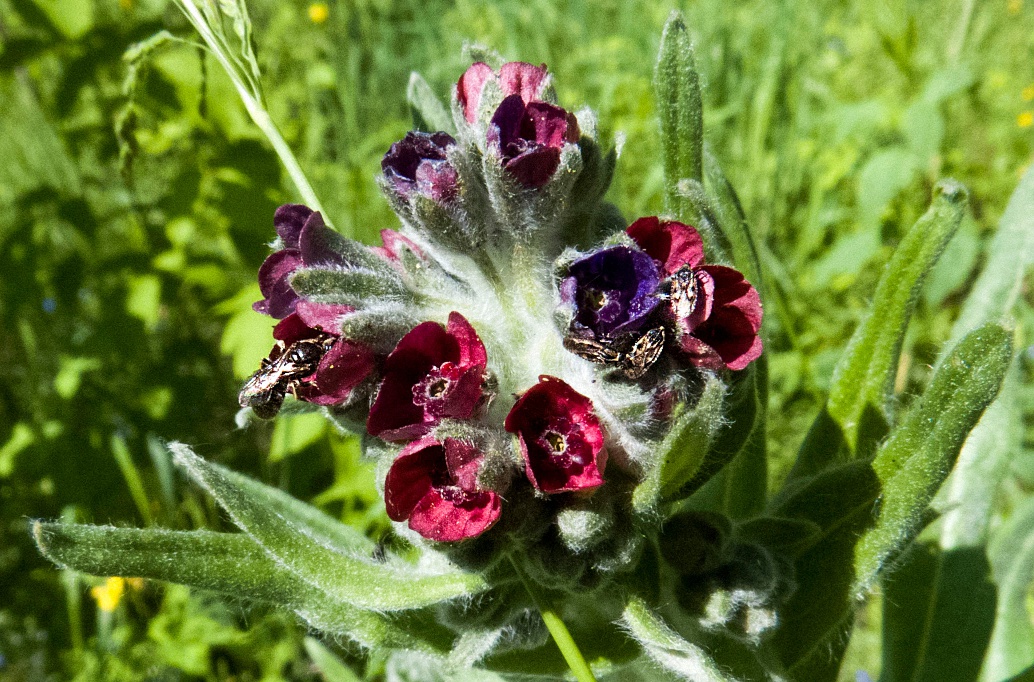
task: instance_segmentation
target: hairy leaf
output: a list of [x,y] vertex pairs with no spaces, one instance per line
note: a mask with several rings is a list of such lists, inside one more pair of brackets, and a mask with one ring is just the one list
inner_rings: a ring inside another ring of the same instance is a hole
[[276,604],[294,610],[314,626],[336,634],[342,634],[367,647],[404,647],[439,653],[448,646],[448,634],[421,627],[421,631],[439,635],[437,643],[432,643],[401,628],[384,616],[357,608],[334,598],[322,589],[303,580],[270,555],[249,536],[205,531],[177,531],[158,529],[139,529],[42,522],[33,523],[33,536],[42,553],[56,563],[89,574],[159,579]]
[[407,90],[407,99],[412,109],[414,128],[421,131],[430,132],[443,131],[455,136],[455,127],[451,117],[446,108],[423,77],[418,72],[412,72],[410,78]]
[[379,299],[404,299],[411,295],[395,272],[388,274],[357,267],[336,269],[314,268],[303,268],[296,271],[290,279],[291,287],[300,295],[314,302],[333,304],[344,304],[362,308],[364,302]]
[[184,445],[173,443],[170,448],[178,465],[224,507],[236,524],[279,561],[312,585],[318,586],[334,598],[362,607],[380,610],[412,609],[482,591],[488,587],[479,576],[454,570],[430,575],[405,567],[380,563],[372,557],[361,557],[353,553],[340,551],[311,530],[301,519],[282,516],[269,502],[276,497],[264,494],[257,484],[250,489],[240,487],[223,467],[206,462]]
[[678,195],[678,182],[684,179],[702,181],[702,149],[703,131],[702,108],[699,80],[695,65],[694,52],[682,14],[674,10],[668,18],[663,31],[655,73],[655,91],[660,122],[665,180],[666,209],[681,217],[684,200]]
[[995,601],[995,587],[988,581],[989,566],[982,546],[944,550],[932,544],[918,543],[911,547],[902,560],[902,565],[884,580],[883,643],[883,662],[881,676],[882,682],[941,682],[947,680],[976,680],[991,632]]
[[868,317],[859,325],[836,367],[826,408],[809,431],[801,448],[791,476],[795,478],[814,473],[843,453],[849,456],[867,456],[886,434],[890,418],[888,407],[905,332],[926,273],[931,269],[961,221],[968,200],[965,188],[955,181],[945,180],[936,185],[934,201],[926,214],[918,220],[895,251],[877,286]]
[[684,679],[696,682],[733,682],[734,678],[728,676],[703,648],[684,639],[674,631],[640,599],[634,597],[627,605],[619,622],[641,646],[651,659],[663,668],[679,675]]
[[880,514],[876,525],[862,537],[856,551],[856,572],[855,592],[860,596],[868,590],[885,561],[913,538],[932,498],[954,465],[963,443],[985,409],[996,396],[1012,359],[1011,335],[1000,326],[991,324],[981,327],[967,335],[953,350],[934,375],[928,388],[887,440],[873,461],[873,468],[880,480],[882,491]]
[[1034,585],[1034,500],[1028,499],[1012,515],[997,534],[990,548],[990,555],[995,583],[998,587],[998,602],[993,632],[981,678],[985,682],[997,682],[1011,676],[1020,676],[1034,658],[1034,631],[1029,604],[1031,586]]

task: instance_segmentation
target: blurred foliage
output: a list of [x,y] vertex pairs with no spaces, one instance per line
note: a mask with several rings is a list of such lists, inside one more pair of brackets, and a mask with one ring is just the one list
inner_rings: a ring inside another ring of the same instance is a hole
[[[58,573],[31,547],[27,517],[180,528],[219,527],[222,521],[210,502],[177,479],[159,443],[169,438],[191,442],[207,457],[272,482],[379,537],[387,526],[370,472],[354,443],[302,414],[244,430],[234,428],[235,391],[271,346],[268,320],[250,311],[276,205],[295,199],[277,158],[250,120],[218,64],[199,49],[185,19],[166,0],[0,0],[0,326],[0,675],[6,680],[233,680],[321,679],[317,659],[339,663],[330,650],[307,646],[291,619],[156,585],[128,586],[113,611],[101,611],[88,589],[97,579]],[[770,421],[774,479],[782,479],[829,382],[832,366],[872,294],[881,266],[926,205],[936,178],[952,175],[970,188],[973,208],[923,290],[894,390],[905,403],[926,383],[1013,187],[1034,156],[1034,4],[1022,1],[819,0],[651,2],[526,0],[488,4],[469,0],[342,0],[326,3],[249,1],[268,106],[339,230],[370,242],[394,221],[374,182],[381,156],[411,125],[404,92],[413,69],[445,96],[466,65],[464,42],[488,44],[510,58],[549,64],[564,105],[596,109],[604,130],[628,140],[610,196],[628,218],[660,212],[664,181],[652,95],[652,65],[664,19],[674,5],[683,10],[697,47],[709,141],[738,189],[759,241],[766,284],[771,408],[785,417]],[[1034,489],[1034,452],[1029,427],[998,507],[997,523],[1008,522]],[[879,604],[860,618],[845,672],[878,668]],[[1034,409],[1029,350],[1019,368],[1018,399],[1028,428]],[[1030,598],[1012,604],[1016,618],[1034,621]],[[367,660],[366,677],[378,678],[384,666]],[[1023,305],[1018,325],[1029,329],[1030,307]]]

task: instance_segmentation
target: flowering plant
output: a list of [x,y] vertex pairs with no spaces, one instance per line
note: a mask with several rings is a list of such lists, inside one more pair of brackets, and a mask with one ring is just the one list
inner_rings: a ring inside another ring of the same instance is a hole
[[272,418],[288,399],[363,437],[364,451],[378,464],[387,514],[398,540],[383,546],[283,493],[200,458],[182,444],[169,446],[178,465],[222,506],[243,533],[229,534],[36,523],[40,549],[56,562],[87,572],[161,578],[290,607],[313,628],[407,660],[522,675],[650,675],[657,667],[693,680],[833,679],[856,604],[926,526],[930,501],[951,470],[968,434],[997,393],[1012,357],[1011,336],[990,315],[967,328],[939,365],[925,393],[900,415],[888,395],[918,287],[962,219],[967,192],[953,180],[939,183],[932,206],[898,247],[873,297],[873,313],[861,324],[837,366],[826,407],[806,437],[791,475],[778,491],[768,492],[765,444],[767,369],[763,346],[763,272],[733,190],[703,143],[699,89],[685,26],[676,14],[665,28],[656,75],[669,214],[626,221],[604,198],[618,155],[600,138],[593,113],[562,108],[546,67],[485,57],[461,75],[451,97],[452,117],[422,89],[412,104],[435,129],[409,132],[385,152],[380,184],[402,227],[382,232],[383,247],[368,247],[337,234],[317,206],[283,205],[273,218],[277,241],[258,274],[262,298],[253,307],[275,319],[276,346],[239,395],[245,417]]

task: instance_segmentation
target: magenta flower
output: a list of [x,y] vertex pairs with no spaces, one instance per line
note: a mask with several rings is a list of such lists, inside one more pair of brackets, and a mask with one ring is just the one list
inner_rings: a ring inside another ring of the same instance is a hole
[[669,288],[670,316],[679,334],[678,344],[682,354],[694,365],[702,368],[743,370],[762,353],[762,342],[759,334],[762,318],[762,305],[756,289],[735,269],[723,266],[704,264],[703,242],[695,228],[675,221],[663,221],[656,217],[646,217],[636,221],[627,228],[627,234],[662,267]]
[[298,269],[304,266],[331,265],[341,265],[346,262],[330,245],[331,230],[326,226],[320,213],[298,204],[287,204],[279,207],[274,216],[274,225],[284,247],[271,254],[259,269],[258,278],[263,300],[253,303],[253,309],[281,320],[294,312],[300,298],[290,285],[290,276]]
[[[339,337],[333,343],[320,360],[313,374],[300,380],[294,394],[298,399],[321,405],[336,405],[346,402],[356,387],[376,370],[376,359],[372,351],[364,345]],[[274,327],[273,337],[283,343],[276,345],[268,358],[274,362],[283,351],[299,340],[314,338],[323,333],[335,334],[341,317],[353,311],[349,306],[317,304],[302,300],[297,304],[297,310],[283,319]]]
[[393,144],[382,160],[382,169],[391,186],[398,195],[406,199],[416,193],[444,203],[454,198],[458,190],[458,173],[447,159],[448,150],[455,145],[455,139],[446,133],[408,132],[404,139]]
[[487,134],[488,146],[500,156],[503,167],[522,185],[529,188],[537,188],[546,184],[559,166],[561,150],[565,144],[577,142],[580,136],[578,124],[574,115],[555,105],[537,101],[526,103],[518,93],[505,98],[492,116]]
[[504,64],[497,73],[490,66],[483,62],[476,62],[459,78],[456,94],[458,102],[468,123],[476,122],[481,102],[482,93],[487,82],[491,80],[498,84],[504,98],[514,95],[520,95],[525,104],[542,100],[543,93],[548,84],[546,65],[536,66],[523,62],[509,62]]
[[539,377],[539,382],[521,396],[507,415],[504,426],[507,431],[518,435],[527,477],[535,488],[545,493],[557,493],[569,491],[590,491],[603,484],[603,472],[607,458],[604,446],[604,432],[590,400],[556,377],[544,375]]
[[461,314],[452,312],[446,327],[436,322],[425,322],[415,327],[401,339],[384,363],[384,377],[369,413],[366,430],[371,434],[392,441],[403,441],[422,436],[444,418],[470,419],[483,403],[485,396],[483,389],[487,360],[485,347],[473,328]]
[[409,527],[425,538],[442,542],[455,542],[476,537],[495,525],[501,513],[501,498],[495,491],[482,490],[478,483],[478,475],[484,459],[483,454],[473,445],[458,439],[447,438],[440,442],[432,437],[425,437],[407,445],[396,458],[387,475],[385,486],[385,499],[388,516],[395,521],[408,521]]

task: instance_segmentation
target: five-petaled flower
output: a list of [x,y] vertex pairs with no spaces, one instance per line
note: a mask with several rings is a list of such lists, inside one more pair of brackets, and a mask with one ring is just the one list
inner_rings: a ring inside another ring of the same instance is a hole
[[447,202],[456,196],[458,189],[458,173],[447,157],[449,149],[455,146],[455,138],[444,132],[429,133],[423,132],[408,132],[403,140],[393,144],[383,158],[381,165],[390,187],[401,197],[407,198],[415,194],[427,197],[439,202]]
[[404,441],[424,435],[444,418],[467,419],[474,415],[486,398],[483,388],[487,361],[486,349],[474,329],[462,315],[454,312],[449,315],[447,327],[432,321],[419,324],[403,337],[384,362],[384,377],[369,413],[366,431],[389,441]]
[[724,266],[704,264],[703,241],[695,228],[676,221],[662,220],[656,217],[645,217],[636,221],[627,228],[627,234],[647,254],[660,264],[667,281],[670,304],[666,310],[678,334],[678,346],[684,357],[694,366],[710,369],[743,370],[762,353],[762,341],[759,334],[762,317],[762,306],[757,290],[735,269]]
[[409,527],[425,538],[442,542],[455,542],[475,537],[485,532],[498,520],[501,512],[501,499],[498,493],[480,487],[478,477],[485,457],[473,444],[454,438],[446,438],[442,441],[428,436],[408,444],[396,457],[387,475],[385,483],[385,499],[388,516],[395,521],[408,521]]
[[535,488],[545,493],[559,493],[569,491],[591,491],[604,483],[603,474],[607,459],[603,429],[590,400],[556,377],[544,375],[539,377],[539,382],[526,391],[516,402],[505,419],[504,430],[518,435],[526,476]]
[[568,275],[561,284],[561,296],[565,303],[574,306],[576,311],[571,330],[577,335],[601,340],[608,339],[615,340],[625,335],[642,331],[649,323],[650,317],[661,301],[657,294],[661,281],[660,271],[653,258],[641,251],[625,246],[617,246],[595,252],[572,263],[568,269]]

